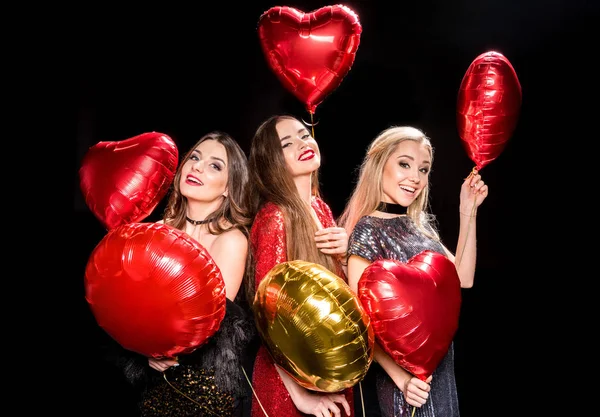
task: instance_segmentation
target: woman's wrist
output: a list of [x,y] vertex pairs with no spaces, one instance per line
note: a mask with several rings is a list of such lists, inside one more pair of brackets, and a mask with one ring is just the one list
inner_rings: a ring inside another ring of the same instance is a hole
[[404,390],[402,392],[406,394],[408,391],[408,384],[410,384],[410,380],[412,379],[412,376],[409,376],[404,382]]
[[461,215],[467,217],[472,217],[470,218],[476,217],[477,211],[476,209],[468,209],[470,210],[459,209],[460,216]]

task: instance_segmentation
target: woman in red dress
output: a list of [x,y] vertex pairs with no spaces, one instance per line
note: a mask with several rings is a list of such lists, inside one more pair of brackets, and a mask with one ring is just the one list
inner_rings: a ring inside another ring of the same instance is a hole
[[[251,230],[250,239],[255,264],[254,273],[250,273],[249,290],[255,292],[262,278],[277,264],[291,260],[300,260],[320,264],[345,279],[345,272],[341,262],[346,253],[348,237],[344,229],[336,226],[330,207],[320,198],[318,175],[321,160],[318,144],[303,123],[290,116],[272,116],[257,129],[251,144],[249,162],[252,205],[256,214]],[[275,364],[265,347],[260,345],[253,370],[252,382],[255,393],[252,406],[252,417],[297,417],[312,415],[317,417],[344,416],[354,416],[351,387],[338,393],[326,393],[310,390],[301,386],[289,375]]]

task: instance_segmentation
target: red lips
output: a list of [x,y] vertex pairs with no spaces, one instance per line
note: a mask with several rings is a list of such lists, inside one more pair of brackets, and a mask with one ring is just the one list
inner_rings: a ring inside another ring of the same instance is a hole
[[300,161],[305,161],[314,158],[315,154],[316,153],[312,150],[309,150],[302,153],[299,158]]
[[[186,178],[186,184],[188,184],[194,186],[199,186],[204,185],[202,181],[196,177],[191,175],[188,175]],[[194,180],[196,181],[190,181],[190,178]]]

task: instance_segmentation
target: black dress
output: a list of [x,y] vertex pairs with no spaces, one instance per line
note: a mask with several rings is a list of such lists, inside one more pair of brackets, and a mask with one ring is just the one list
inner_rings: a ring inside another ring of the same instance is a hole
[[[359,256],[373,262],[380,259],[396,260],[405,263],[414,256],[425,250],[431,250],[445,255],[444,249],[438,241],[427,236],[420,231],[410,217],[405,215],[387,219],[369,216],[365,216],[358,221],[349,239],[348,254]],[[430,395],[425,405],[416,409],[414,417],[459,417],[458,399],[454,369],[454,358],[453,345],[451,345],[448,352],[433,373]],[[374,376],[381,415],[387,417],[411,416],[413,407],[405,403],[404,396],[384,370],[374,361],[368,372],[370,378]]]
[[[227,299],[226,313],[217,332],[204,344],[191,353],[178,356],[179,366],[171,367],[162,373],[150,368],[147,357],[123,348],[115,342],[105,348],[105,359],[119,368],[127,381],[132,385],[137,396],[139,415],[144,417],[157,416],[243,416],[251,403],[251,389],[242,369],[247,369],[247,351],[256,337],[255,327],[251,315],[241,307]],[[252,373],[247,371],[250,379]]]

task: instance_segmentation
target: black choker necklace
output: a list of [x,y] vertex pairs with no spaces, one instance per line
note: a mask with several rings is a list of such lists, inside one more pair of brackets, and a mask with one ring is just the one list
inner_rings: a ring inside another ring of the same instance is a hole
[[186,216],[186,220],[193,225],[200,225],[208,223],[212,221],[212,218],[207,219],[203,220],[193,220]]
[[384,202],[380,202],[376,209],[378,211],[385,212],[383,213],[398,214],[406,214],[407,212],[407,207],[405,207],[399,204],[388,203]]

